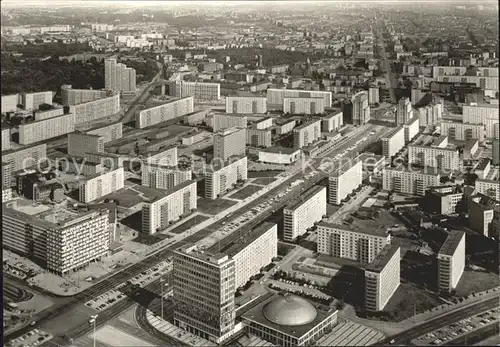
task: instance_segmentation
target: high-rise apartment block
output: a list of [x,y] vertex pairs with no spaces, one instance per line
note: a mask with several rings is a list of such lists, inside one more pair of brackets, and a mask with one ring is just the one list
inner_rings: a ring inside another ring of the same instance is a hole
[[23,169],[26,169],[35,165],[39,164],[39,161],[47,157],[47,146],[44,142],[43,144],[35,145],[30,147],[26,147],[19,149],[13,149],[9,151],[2,153],[2,162],[9,164],[10,171],[13,172]]
[[485,126],[482,124],[475,124],[458,122],[448,121],[440,121],[440,128],[441,134],[449,137],[450,139],[455,140],[467,141],[472,139],[476,139],[480,142],[484,142],[485,136]]
[[216,163],[210,168],[206,169],[204,173],[205,183],[205,198],[211,199],[215,199],[220,195],[222,195],[239,181],[243,181],[247,179],[247,156],[239,158],[237,157],[232,157],[223,165]]
[[173,145],[162,149],[158,152],[153,154],[148,152],[147,157],[143,158],[143,162],[151,164],[155,164],[163,166],[172,167],[176,167],[178,164],[178,155],[177,146]]
[[336,169],[329,177],[328,194],[328,202],[331,204],[339,205],[348,195],[362,183],[362,170],[363,168],[362,161],[357,158],[354,160]]
[[446,292],[450,292],[455,289],[464,271],[465,265],[465,233],[461,231],[452,230],[441,247],[438,253],[438,285],[439,291]]
[[122,137],[123,133],[123,123],[121,122],[118,122],[111,124],[101,127],[94,128],[92,129],[87,131],[86,133],[90,135],[98,135],[103,137],[104,139],[104,143],[105,143],[116,140]]
[[213,114],[213,122],[212,127],[214,132],[225,129],[235,127],[240,127],[247,128],[247,116],[234,115],[228,114]]
[[383,310],[392,296],[396,291],[400,284],[400,247],[398,246],[388,244],[383,248],[375,258],[365,269],[365,307],[367,311],[379,311]]
[[283,113],[296,114],[314,115],[324,113],[325,109],[325,102],[324,98],[320,97],[305,98],[295,97],[285,97],[283,100]]
[[163,189],[167,190],[172,189],[176,186],[192,179],[192,170],[182,170],[176,167],[172,167],[161,165],[155,164],[143,163],[141,169],[141,184],[152,188]]
[[355,228],[339,224],[335,224],[327,222],[322,222],[318,224],[318,253],[325,254],[339,258],[345,258],[368,264],[372,262],[385,246],[391,243],[391,235],[386,232],[384,228]]
[[495,139],[492,142],[492,164],[497,166],[500,165],[500,144],[499,140]]
[[403,148],[405,144],[405,130],[403,126],[399,126],[389,134],[381,139],[382,143],[382,155],[389,159],[391,158]]
[[326,192],[326,187],[320,186],[316,186],[301,195],[300,199],[286,206],[283,211],[284,215],[284,241],[294,241],[297,237],[302,235],[307,232],[307,229],[313,226],[317,222],[321,221],[326,212],[327,199]]
[[105,58],[105,89],[120,92],[136,92],[136,73],[135,69],[131,68],[127,68],[123,63],[117,63],[116,57]]
[[500,201],[500,174],[498,168],[492,168],[483,176],[485,177],[476,179],[475,183],[475,187],[476,191],[480,193],[488,196],[496,200],[496,201]]
[[18,126],[19,134],[19,144],[27,145],[63,135],[73,132],[75,129],[75,115],[71,113],[68,114],[44,120],[21,124]]
[[220,84],[218,83],[196,82],[176,81],[169,86],[170,90],[175,92],[170,94],[183,98],[188,97],[192,97],[196,100],[203,101],[220,100]]
[[124,173],[123,166],[114,170],[109,171],[101,174],[97,174],[93,177],[88,178],[79,188],[79,201],[86,203],[88,203],[101,198],[106,195],[110,194],[124,187]]
[[175,118],[180,117],[193,112],[194,108],[194,101],[193,97],[187,97],[176,100],[170,101],[162,105],[156,106],[139,112],[136,117],[135,124],[135,128],[143,128],[147,127],[170,120]]
[[438,138],[434,139],[432,143],[414,143],[408,145],[408,163],[416,165],[434,167],[446,170],[453,170],[458,171],[461,167],[461,162],[458,149],[455,147],[450,147],[448,144],[448,140],[446,136],[441,136]]
[[35,121],[39,121],[48,119],[64,115],[64,110],[61,106],[61,108],[56,108],[44,111],[40,111],[40,110],[34,112],[34,119]]
[[197,208],[197,196],[196,181],[190,180],[175,186],[166,192],[162,192],[161,196],[156,197],[144,204],[142,210],[142,232],[151,235],[168,227],[171,223],[176,221],[182,217],[190,214],[192,210]]
[[485,138],[495,138],[495,124],[498,128],[500,113],[499,106],[494,104],[482,104],[480,105],[467,105],[463,106],[463,119],[462,119],[464,123],[479,124],[483,124],[485,127]]
[[273,89],[269,88],[271,89],[267,89],[267,103],[268,109],[279,109],[283,107],[284,102],[284,98],[313,98],[320,97],[324,99],[324,107],[332,107],[332,93],[328,91],[308,91],[304,90],[282,89]]
[[67,106],[71,105],[75,105],[88,102],[97,100],[109,96],[108,91],[104,90],[80,89],[73,89],[71,85],[63,85],[61,88],[61,92],[62,104]]
[[369,104],[372,105],[373,105],[380,102],[379,87],[375,86],[371,86],[368,91],[369,99]]
[[264,97],[244,97],[226,96],[225,107],[226,113],[243,114],[262,114],[267,112],[267,99]]
[[415,116],[403,125],[404,129],[405,144],[410,142],[419,132],[419,121],[418,117]]
[[98,135],[94,135],[76,132],[74,133],[68,134],[68,154],[74,156],[79,156],[84,157],[86,153],[99,152],[104,152],[104,137]]
[[277,257],[278,233],[277,228],[277,224],[266,222],[255,228],[250,230],[244,228],[237,231],[228,237],[235,242],[228,242],[226,247],[221,248],[219,244],[215,244],[208,249],[209,252],[219,252],[227,255],[235,261],[235,287],[238,288],[243,286],[253,276],[260,273],[261,268],[271,263],[273,258]]
[[46,92],[25,93],[21,95],[22,104],[25,110],[37,110],[41,104],[48,104],[52,106],[54,93],[51,91],[44,91]]
[[76,124],[80,124],[85,122],[89,122],[98,119],[108,117],[120,112],[120,94],[115,94],[115,95],[96,100],[83,103],[75,105],[70,105],[70,112],[75,115],[75,120]]
[[294,141],[294,148],[302,148],[313,143],[318,140],[321,136],[321,120],[317,119],[319,120],[314,120],[308,121],[301,125],[293,129]]
[[329,132],[338,131],[343,125],[343,112],[339,110],[336,111],[331,113],[321,118],[322,131],[325,132]]
[[269,129],[272,127],[273,123],[273,118],[271,117],[264,117],[266,118],[261,118],[255,121],[252,125],[253,128],[261,130],[268,129]]
[[352,96],[352,119],[354,125],[362,125],[366,123],[370,120],[370,108],[368,98],[368,94],[365,90]]
[[440,185],[440,175],[436,168],[428,167],[422,169],[418,169],[410,167],[389,167],[382,170],[382,183],[383,189],[388,191],[393,190],[399,193],[421,195],[419,196],[424,196],[427,189],[432,186],[436,186]]
[[288,133],[293,131],[297,122],[295,120],[291,120],[283,123],[279,123],[275,125],[276,134],[281,135]]
[[407,123],[412,117],[413,119],[413,111],[411,102],[409,98],[404,97],[399,100],[398,107],[396,114],[396,125],[403,125]]
[[93,261],[106,256],[109,246],[109,210],[91,211],[80,214],[54,209],[27,214],[25,209],[18,209],[16,201],[5,203],[2,210],[2,226],[3,246],[16,252],[45,262],[48,270],[62,276],[72,271],[79,269]]
[[423,127],[431,125],[436,125],[442,118],[443,108],[443,104],[439,103],[433,103],[426,106],[419,108],[418,111],[420,127]]
[[2,113],[13,112],[17,111],[17,105],[23,104],[22,103],[22,101],[21,94],[16,93],[18,94],[5,95],[1,96],[1,103],[0,103],[2,107],[1,111]]
[[233,156],[241,156],[245,155],[247,134],[247,128],[229,128],[216,132],[213,137],[213,158],[218,161],[225,162],[229,158]]
[[439,82],[464,83],[473,83],[478,87],[485,90],[492,90],[499,91],[498,76],[498,67],[475,67],[476,71],[472,74],[468,74],[467,72],[468,67],[464,66],[457,67],[455,66],[433,66],[433,78]]
[[11,149],[11,135],[10,128],[2,128],[1,133],[2,140],[1,141],[1,149],[2,151],[6,151]]
[[253,147],[262,147],[266,148],[272,146],[272,133],[271,129],[257,129],[253,127],[246,128],[246,144],[247,144]]
[[174,252],[173,281],[174,287],[173,291],[174,303],[174,324],[212,342],[219,343],[230,337],[233,332],[235,323],[235,261],[226,255],[218,253],[214,254],[207,251],[200,250],[196,245],[188,244],[183,246]]

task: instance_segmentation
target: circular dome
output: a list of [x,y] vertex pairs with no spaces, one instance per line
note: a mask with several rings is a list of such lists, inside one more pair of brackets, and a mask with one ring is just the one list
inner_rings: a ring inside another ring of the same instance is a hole
[[297,326],[307,324],[313,321],[317,317],[317,312],[314,306],[306,300],[295,295],[287,294],[283,295],[280,295],[268,303],[263,308],[263,313],[266,319],[275,324],[287,326]]

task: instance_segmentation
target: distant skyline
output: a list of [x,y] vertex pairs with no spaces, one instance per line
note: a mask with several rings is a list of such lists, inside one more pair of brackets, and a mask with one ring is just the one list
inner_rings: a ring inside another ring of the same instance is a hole
[[260,4],[299,3],[350,3],[354,2],[359,3],[432,3],[469,4],[471,5],[489,3],[494,4],[498,2],[494,0],[442,0],[438,1],[434,0],[385,0],[381,1],[375,0],[324,0],[320,1],[314,0],[291,0],[269,1],[221,1],[217,0],[209,1],[160,1],[138,0],[134,1],[112,0],[69,0],[65,1],[57,0],[33,0],[20,2],[19,0],[1,0],[2,7],[20,7],[43,6],[50,4],[53,6],[61,6],[65,7],[72,6],[82,7],[80,6],[105,5],[117,5],[134,7],[143,6],[147,7],[151,6],[168,5],[172,6],[185,4],[216,5],[222,6],[231,3],[246,4],[253,5]]

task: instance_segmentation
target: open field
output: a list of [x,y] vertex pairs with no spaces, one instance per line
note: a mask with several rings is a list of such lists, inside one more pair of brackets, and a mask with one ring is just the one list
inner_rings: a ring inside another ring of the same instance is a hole
[[142,202],[143,200],[137,193],[129,189],[122,189],[108,196],[109,198],[117,201],[119,206],[125,207],[126,208],[130,208]]
[[261,177],[256,179],[251,183],[258,185],[268,185],[275,181],[276,181],[276,179],[272,177]]
[[223,199],[210,200],[205,198],[199,198],[197,202],[198,208],[200,212],[208,214],[215,215],[223,211],[236,204],[237,202],[231,200]]
[[465,270],[457,286],[456,291],[456,295],[459,297],[464,297],[469,295],[474,292],[476,293],[490,289],[499,286],[499,278],[497,274],[489,272],[473,271],[469,270]]
[[195,216],[189,219],[183,223],[176,227],[168,231],[169,233],[180,234],[193,227],[199,224],[208,219],[209,219],[209,217],[202,215],[195,215]]

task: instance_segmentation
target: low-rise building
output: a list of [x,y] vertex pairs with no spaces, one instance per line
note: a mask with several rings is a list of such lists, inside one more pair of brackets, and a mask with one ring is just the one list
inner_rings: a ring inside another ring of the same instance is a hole
[[286,206],[283,211],[284,215],[284,241],[294,241],[297,237],[302,235],[307,232],[307,229],[312,227],[315,223],[320,221],[326,213],[327,198],[326,195],[326,187],[320,186],[315,186],[303,194],[300,199]]
[[391,244],[391,235],[387,233],[386,229],[381,227],[375,228],[361,228],[326,222],[322,222],[318,224],[318,253],[325,254],[333,257],[351,259],[366,264],[370,264],[386,245]]
[[205,109],[207,110],[202,110],[193,112],[185,115],[183,117],[183,124],[194,126],[192,125],[198,125],[204,123],[210,110],[211,109]]
[[35,121],[39,121],[49,119],[55,117],[64,115],[64,110],[61,106],[61,108],[56,108],[44,111],[40,111],[40,110],[34,112],[34,117]]
[[168,227],[171,223],[176,221],[182,217],[187,215],[197,208],[197,192],[196,181],[190,180],[180,184],[167,191],[162,191],[160,195],[145,203],[142,208],[142,232],[151,235]]
[[447,185],[443,186],[439,186],[431,187],[426,191],[425,199],[423,201],[422,207],[429,212],[447,215],[458,213],[461,207],[461,203],[463,199],[463,190],[461,186],[454,186]]
[[367,311],[379,311],[383,310],[392,296],[396,291],[400,284],[400,247],[398,246],[388,244],[383,248],[375,258],[365,269],[365,307]]
[[202,130],[199,130],[182,137],[181,140],[182,145],[187,146],[189,146],[199,142],[205,139],[211,135],[207,132]]
[[254,122],[252,125],[253,128],[262,130],[271,128],[273,124],[273,118],[271,117],[264,117],[266,118],[261,118]]
[[178,153],[177,146],[174,145],[163,148],[159,151],[155,153],[149,153],[144,158],[143,156],[142,161],[146,163],[159,165],[171,167],[176,167],[178,164]]
[[465,268],[465,232],[452,230],[441,247],[438,254],[438,285],[439,291],[448,293],[456,288]]
[[471,197],[471,201],[469,203],[469,227],[475,231],[487,237],[490,237],[494,235],[491,224],[494,219],[495,210],[500,209],[500,202],[492,198],[482,194],[478,194]]
[[258,154],[259,158],[259,162],[271,164],[285,165],[289,165],[295,162],[300,159],[301,155],[300,149],[296,149],[285,147],[271,147],[259,150]]
[[473,140],[468,140],[463,149],[463,159],[466,160],[472,160],[476,153],[479,148],[479,142],[478,140],[472,139]]
[[295,127],[296,123],[296,121],[295,120],[291,120],[280,124],[276,124],[275,128],[277,136],[278,135],[283,135],[287,133],[292,132]]

